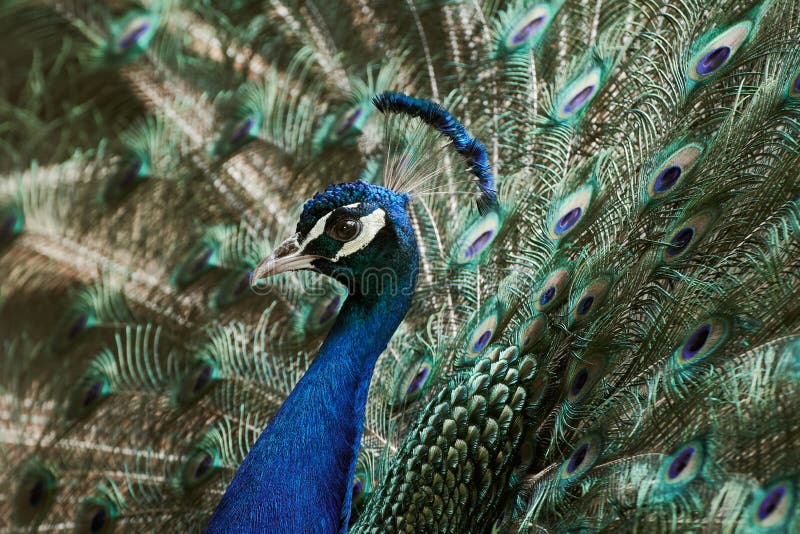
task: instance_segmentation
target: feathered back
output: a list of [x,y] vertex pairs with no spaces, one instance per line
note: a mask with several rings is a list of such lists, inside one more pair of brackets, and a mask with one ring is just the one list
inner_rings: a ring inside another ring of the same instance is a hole
[[[352,529],[359,532],[552,531],[788,531],[797,526],[798,392],[800,313],[800,181],[797,175],[800,102],[800,7],[792,0],[689,0],[314,2],[53,2],[9,2],[0,7],[0,97],[0,351],[0,530],[201,531],[247,451],[308,366],[347,294],[343,287],[312,273],[280,275],[257,295],[249,289],[249,272],[292,230],[304,200],[329,184],[358,179],[408,191],[420,256],[419,284],[411,310],[375,368],[353,489]],[[497,209],[476,211],[472,167],[416,119],[384,117],[373,105],[374,95],[396,90],[441,104],[482,142],[496,180]]]

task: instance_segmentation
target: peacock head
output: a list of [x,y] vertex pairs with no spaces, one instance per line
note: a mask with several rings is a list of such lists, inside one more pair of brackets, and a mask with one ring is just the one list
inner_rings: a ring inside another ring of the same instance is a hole
[[406,209],[410,196],[379,186],[357,181],[330,186],[307,201],[297,225],[295,234],[281,244],[255,268],[251,278],[251,286],[258,288],[260,280],[286,271],[306,269],[318,271],[343,283],[352,295],[369,294],[389,289],[402,289],[404,281],[411,281],[412,287],[417,265],[417,249],[413,229]]

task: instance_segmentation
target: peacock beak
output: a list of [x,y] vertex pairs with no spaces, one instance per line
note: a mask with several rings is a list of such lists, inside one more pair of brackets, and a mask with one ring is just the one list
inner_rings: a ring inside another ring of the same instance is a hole
[[280,273],[294,270],[307,269],[313,268],[312,262],[322,256],[302,254],[301,245],[299,241],[299,234],[295,234],[282,243],[266,258],[260,262],[251,275],[250,285],[255,286],[258,281],[275,275]]

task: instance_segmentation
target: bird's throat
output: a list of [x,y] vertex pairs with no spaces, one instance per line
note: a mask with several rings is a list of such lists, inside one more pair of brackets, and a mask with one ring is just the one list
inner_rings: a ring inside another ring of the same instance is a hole
[[246,525],[253,531],[284,532],[345,532],[349,520],[353,478],[363,427],[367,395],[375,363],[409,309],[417,273],[410,271],[394,279],[398,284],[381,294],[355,295],[347,299],[313,363],[259,438],[241,465],[209,523],[209,532],[226,532]]

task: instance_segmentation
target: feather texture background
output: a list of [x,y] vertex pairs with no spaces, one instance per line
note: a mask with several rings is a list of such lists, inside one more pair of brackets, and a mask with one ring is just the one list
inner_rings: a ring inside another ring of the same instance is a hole
[[[788,532],[798,527],[798,374],[800,370],[800,151],[800,6],[788,0],[405,1],[197,1],[44,1],[4,2],[0,8],[0,374],[0,531],[201,531],[252,444],[309,365],[347,293],[340,285],[313,273],[286,273],[255,294],[249,288],[249,273],[293,229],[304,200],[329,184],[362,179],[412,193],[410,212],[420,250],[420,277],[411,310],[378,363],[371,385],[353,492],[352,532],[629,531]],[[419,121],[379,114],[371,98],[389,89],[441,103],[485,144],[497,181],[498,212],[478,213],[469,167]]]

